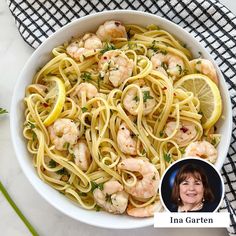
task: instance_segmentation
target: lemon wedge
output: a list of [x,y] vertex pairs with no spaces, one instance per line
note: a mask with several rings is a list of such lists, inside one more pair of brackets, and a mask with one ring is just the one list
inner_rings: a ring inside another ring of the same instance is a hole
[[58,77],[54,76],[51,77],[47,80],[51,82],[55,81],[55,89],[52,90],[55,91],[56,94],[55,95],[56,98],[52,109],[45,120],[43,122],[44,125],[47,126],[51,125],[59,116],[63,108],[65,101],[66,92],[65,91],[65,87],[63,83]]
[[222,112],[222,101],[221,97],[220,92],[217,86],[211,79],[204,75],[200,74],[192,74],[183,77],[178,81],[176,82],[174,86],[175,88],[180,87],[188,91],[193,92],[194,95],[199,99],[200,103],[200,109],[202,113],[202,120],[201,118],[202,125],[204,129],[207,129],[211,127],[216,123],[220,116]]

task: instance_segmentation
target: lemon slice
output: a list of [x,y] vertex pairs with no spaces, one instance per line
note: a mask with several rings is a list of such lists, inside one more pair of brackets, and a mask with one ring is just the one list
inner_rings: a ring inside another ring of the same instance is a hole
[[55,98],[56,97],[53,108],[52,109],[47,117],[43,122],[44,125],[47,126],[51,125],[59,116],[63,108],[65,101],[65,96],[66,92],[65,91],[65,87],[63,83],[58,77],[54,76],[48,79],[48,81],[54,81],[55,83],[55,88],[54,90],[56,94]]
[[220,92],[216,84],[210,79],[206,76],[201,74],[192,74],[183,77],[178,81],[174,84],[175,88],[180,87],[181,87],[188,91],[193,92],[194,95],[199,99],[200,103],[200,109],[202,113],[203,116],[201,122],[202,120],[202,125],[204,129],[207,129],[211,127],[216,123],[220,116],[222,112],[222,102]]

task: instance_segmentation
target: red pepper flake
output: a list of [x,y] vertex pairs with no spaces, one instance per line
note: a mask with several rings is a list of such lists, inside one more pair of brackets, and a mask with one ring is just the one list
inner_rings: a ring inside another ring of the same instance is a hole
[[108,58],[106,56],[102,58],[105,60]]
[[50,106],[46,103],[43,103],[43,106],[46,108]]
[[174,93],[174,96],[176,96],[176,93]]
[[179,129],[185,133],[188,131],[188,128],[187,128],[183,126],[184,127],[182,127]]
[[164,87],[163,86],[162,90],[166,90],[168,88]]

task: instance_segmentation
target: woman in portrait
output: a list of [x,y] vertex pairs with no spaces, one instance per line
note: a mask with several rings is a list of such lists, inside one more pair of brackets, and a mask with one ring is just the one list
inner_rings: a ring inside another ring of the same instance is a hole
[[180,169],[175,178],[171,198],[174,205],[172,212],[213,212],[217,206],[213,203],[214,199],[214,196],[209,184],[207,176],[203,169],[199,166],[194,164],[184,164]]

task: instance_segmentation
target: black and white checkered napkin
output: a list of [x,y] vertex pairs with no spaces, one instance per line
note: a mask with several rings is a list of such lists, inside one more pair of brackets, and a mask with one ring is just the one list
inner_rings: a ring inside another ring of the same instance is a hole
[[24,40],[35,49],[50,35],[58,29],[71,21],[91,13],[107,10],[120,9],[130,9],[148,12],[161,16],[181,26],[194,36],[208,51],[215,60],[225,77],[231,98],[233,113],[233,130],[230,148],[225,162],[222,171],[224,179],[226,192],[225,199],[226,208],[221,208],[221,211],[229,211],[231,216],[231,225],[228,229],[230,235],[236,234],[236,138],[236,39],[236,17],[224,6],[217,0],[156,0],[95,0],[91,1],[79,0],[81,1],[71,0],[7,0],[10,9],[20,33]]

